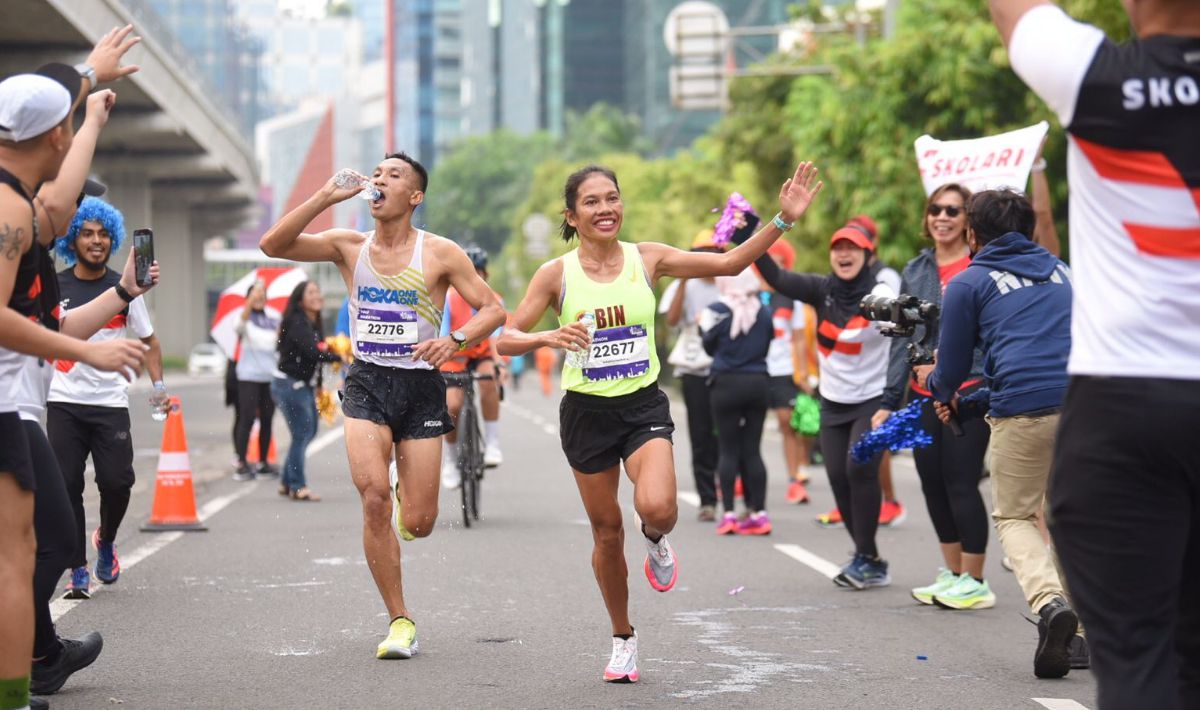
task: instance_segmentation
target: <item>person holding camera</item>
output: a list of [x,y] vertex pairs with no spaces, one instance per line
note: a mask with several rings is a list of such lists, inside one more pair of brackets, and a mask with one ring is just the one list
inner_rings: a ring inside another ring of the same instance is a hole
[[832,580],[840,586],[861,589],[890,585],[889,564],[880,557],[876,544],[882,493],[879,480],[879,454],[864,463],[857,463],[850,455],[851,446],[871,427],[871,417],[879,410],[887,372],[889,346],[886,338],[859,313],[859,305],[864,296],[875,294],[893,297],[897,295],[888,285],[879,282],[869,262],[875,245],[862,230],[847,225],[835,231],[830,240],[831,273],[826,275],[796,273],[782,270],[768,254],[758,258],[755,263],[765,281],[780,294],[815,306],[818,315],[817,340],[819,355],[821,410],[820,439],[828,478],[845,525],[855,544],[855,555]]
[[[916,367],[917,384],[931,392],[942,421],[949,422],[952,410],[964,421],[985,413],[990,428],[993,516],[1000,541],[1032,611],[1039,616],[1039,639],[1034,658],[1034,673],[1040,679],[1066,676],[1076,656],[1076,667],[1082,666],[1082,639],[1075,641],[1079,618],[1068,603],[1053,551],[1046,546],[1036,523],[1046,493],[1059,415],[1067,385],[1066,363],[1071,344],[1071,271],[1066,264],[1029,238],[1036,224],[1033,207],[1023,194],[1007,189],[978,192],[967,201],[967,242],[976,255],[970,265],[945,287],[937,364]],[[976,349],[984,351],[984,387],[961,398],[957,391],[971,375]]]
[[[995,605],[995,596],[983,575],[988,533],[988,515],[978,488],[988,441],[988,428],[981,418],[962,423],[963,436],[952,436],[941,424],[930,400],[921,407],[920,426],[933,437],[932,445],[913,449],[913,456],[926,504],[940,545],[945,564],[932,584],[912,589],[912,596],[919,602],[954,609],[985,609]],[[949,183],[936,188],[928,197],[923,224],[924,236],[933,243],[905,265],[901,278],[900,292],[939,306],[948,283],[972,263],[966,239],[967,218],[965,204],[971,192],[959,184]],[[915,338],[895,337],[891,343],[887,382],[880,410],[872,417],[872,428],[878,428],[901,405],[907,387],[912,398],[929,397],[930,393],[910,380],[911,370],[906,357],[906,348]],[[975,349],[967,378],[959,392],[965,396],[979,387],[982,379],[982,354]],[[936,332],[929,345],[936,348]]]

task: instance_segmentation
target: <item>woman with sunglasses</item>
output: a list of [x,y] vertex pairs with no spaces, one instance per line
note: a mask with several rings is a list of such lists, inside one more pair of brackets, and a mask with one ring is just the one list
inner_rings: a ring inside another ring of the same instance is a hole
[[835,231],[830,240],[831,274],[806,274],[782,270],[767,254],[754,262],[766,282],[780,294],[814,306],[818,315],[817,340],[819,359],[821,407],[820,440],[828,478],[845,526],[855,545],[855,555],[832,580],[838,585],[859,590],[890,585],[889,564],[880,557],[876,544],[881,498],[878,454],[865,463],[856,462],[850,455],[851,446],[870,428],[872,415],[879,410],[887,372],[889,346],[886,338],[858,313],[862,297],[873,293],[895,298],[895,290],[878,281],[869,261],[875,245],[863,230],[847,225]]
[[[983,575],[989,525],[988,514],[978,488],[990,432],[983,419],[962,422],[963,436],[955,437],[939,422],[928,393],[916,384],[906,358],[906,347],[913,338],[894,338],[891,343],[887,383],[879,411],[872,417],[872,428],[880,426],[901,403],[908,388],[910,398],[926,397],[919,424],[933,437],[933,444],[912,451],[928,510],[940,544],[944,565],[931,585],[914,588],[911,593],[918,602],[954,609],[981,609],[993,607],[996,599]],[[971,193],[959,184],[951,183],[939,187],[928,197],[923,224],[923,235],[933,243],[904,266],[900,292],[940,305],[946,284],[970,264],[971,257],[966,240],[967,215],[964,207]],[[971,373],[960,393],[964,395],[978,388],[982,377],[982,355],[977,349]]]

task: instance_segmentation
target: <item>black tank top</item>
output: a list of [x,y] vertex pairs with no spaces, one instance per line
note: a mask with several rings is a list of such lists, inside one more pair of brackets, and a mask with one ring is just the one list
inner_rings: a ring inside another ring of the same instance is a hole
[[33,240],[31,247],[21,256],[16,277],[8,306],[24,316],[36,321],[53,330],[58,330],[58,319],[59,291],[50,248],[40,244],[37,216],[32,199],[25,191],[19,180],[5,169],[0,168],[0,182],[9,186],[30,204]]

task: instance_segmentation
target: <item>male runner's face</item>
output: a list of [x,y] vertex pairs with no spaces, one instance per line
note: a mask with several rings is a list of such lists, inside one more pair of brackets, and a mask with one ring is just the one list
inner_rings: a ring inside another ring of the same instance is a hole
[[381,198],[370,203],[372,217],[381,220],[400,218],[415,209],[423,200],[423,193],[420,189],[419,177],[408,162],[399,159],[391,158],[383,161],[378,165],[372,175],[372,183],[381,193]]
[[81,227],[74,243],[74,247],[78,260],[82,265],[91,270],[99,270],[104,268],[110,256],[112,247],[111,236],[101,223],[94,221],[85,221]]
[[607,177],[601,174],[593,174],[582,183],[578,190],[575,209],[571,212],[575,227],[580,234],[592,238],[615,238],[619,231],[623,220],[623,205],[618,187]]

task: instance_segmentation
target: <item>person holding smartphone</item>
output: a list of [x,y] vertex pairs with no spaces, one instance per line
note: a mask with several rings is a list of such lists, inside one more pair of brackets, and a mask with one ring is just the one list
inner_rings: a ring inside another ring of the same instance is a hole
[[[75,599],[90,599],[91,575],[88,569],[84,505],[85,467],[89,455],[92,459],[100,502],[100,525],[89,537],[96,552],[95,577],[104,584],[116,583],[121,570],[115,547],[116,534],[125,515],[135,479],[128,393],[129,383],[121,374],[100,371],[84,363],[58,360],[48,396],[46,428],[48,437],[64,476],[78,530],[66,596]],[[55,242],[56,255],[69,267],[57,273],[59,289],[66,308],[79,308],[120,282],[121,274],[106,265],[113,252],[120,249],[126,235],[122,212],[96,197],[84,198],[67,232]],[[136,297],[89,340],[99,342],[136,337],[148,347],[145,363],[154,386],[149,406],[162,412],[169,400],[163,381],[162,351],[143,298]],[[134,248],[135,279],[140,285],[146,281],[153,255]]]

